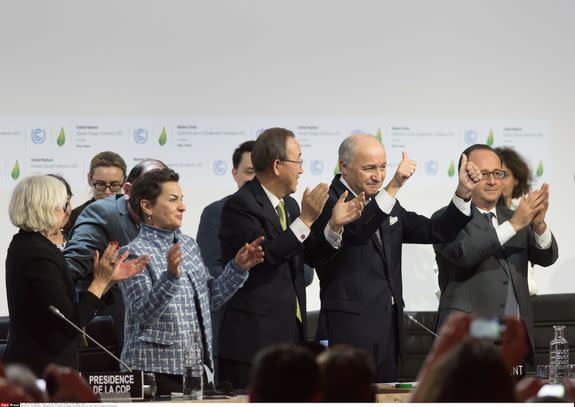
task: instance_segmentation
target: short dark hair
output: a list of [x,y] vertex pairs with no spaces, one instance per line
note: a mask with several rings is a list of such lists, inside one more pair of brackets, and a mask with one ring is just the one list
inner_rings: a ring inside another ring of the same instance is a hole
[[474,151],[479,150],[484,150],[491,151],[499,157],[497,153],[493,148],[486,144],[474,144],[465,149],[461,154],[458,163],[457,169],[458,171],[461,166],[461,155],[465,154],[468,159],[469,159],[470,154]]
[[276,345],[264,349],[257,354],[251,369],[249,389],[255,400],[251,401],[264,402],[299,402],[312,401],[315,396],[320,393],[320,376],[319,369],[314,356],[309,350],[297,345]]
[[134,183],[130,192],[129,199],[129,203],[132,209],[142,221],[144,219],[144,215],[140,205],[140,202],[145,199],[149,201],[153,205],[162,191],[162,184],[169,182],[179,182],[179,176],[176,172],[169,168],[164,168],[146,172],[139,177]]
[[70,199],[73,195],[70,185],[64,177],[58,174],[54,174],[50,173],[51,174],[45,174],[47,175],[55,178],[59,180],[65,185],[67,194]]
[[242,158],[243,154],[247,152],[251,153],[253,149],[255,142],[254,140],[250,140],[240,144],[234,151],[232,158],[233,168],[237,169],[238,168]]
[[127,177],[126,182],[133,184],[142,174],[147,172],[151,170],[169,168],[162,161],[155,159],[144,159],[134,166],[131,170]]
[[532,180],[532,174],[526,161],[520,154],[510,147],[498,147],[494,150],[499,156],[503,164],[507,166],[512,173],[517,182],[512,192],[512,198],[518,198],[530,191]]
[[118,154],[114,152],[110,151],[105,151],[97,154],[91,159],[89,172],[89,176],[93,175],[96,168],[101,167],[116,167],[121,169],[122,173],[123,180],[127,179],[126,178],[127,166],[123,158]]
[[252,152],[252,164],[256,173],[262,173],[270,169],[273,163],[276,159],[283,160],[287,159],[287,141],[288,137],[296,138],[293,132],[289,130],[281,128],[269,128],[261,133],[255,142]]
[[375,402],[375,393],[372,387],[372,383],[375,378],[375,368],[373,360],[365,350],[356,348],[349,345],[336,345],[331,347],[320,355],[319,354],[318,361],[323,382],[323,401],[328,402]]

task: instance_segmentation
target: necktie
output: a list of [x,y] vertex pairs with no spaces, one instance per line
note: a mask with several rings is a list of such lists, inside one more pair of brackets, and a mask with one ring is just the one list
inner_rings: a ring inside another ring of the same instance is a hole
[[485,214],[484,212],[484,216],[488,221],[490,226],[493,226],[493,218],[496,216],[491,212],[486,212]]
[[[281,227],[284,232],[287,228],[287,219],[285,207],[285,203],[282,199],[275,208],[278,215]],[[302,322],[301,310],[299,302],[296,295],[296,316],[298,321]]]
[[280,222],[283,231],[287,230],[287,218],[285,208],[285,204],[283,200],[281,200],[278,204],[275,209],[276,209]]
[[[504,315],[508,315],[519,316],[519,308],[514,288],[510,269],[507,257],[504,250],[502,250],[503,255],[500,260],[505,266],[504,268],[507,275],[508,276],[507,293],[506,301],[504,311]],[[493,219],[496,215],[491,212],[487,212],[483,214],[489,223],[489,226],[493,228]]]

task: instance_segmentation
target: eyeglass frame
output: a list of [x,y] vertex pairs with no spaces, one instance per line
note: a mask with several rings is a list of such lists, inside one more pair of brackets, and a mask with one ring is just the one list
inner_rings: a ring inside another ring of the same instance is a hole
[[[497,170],[489,171],[481,171],[482,176],[482,180],[488,180],[492,175],[495,180],[499,180],[503,179],[506,175],[506,171],[501,169],[495,169]],[[500,176],[496,175],[496,173],[501,174]]]
[[303,167],[304,161],[303,159],[299,160],[298,160],[282,159],[284,160],[280,160],[280,162],[288,162],[292,163],[297,164],[301,167]]
[[109,192],[116,193],[121,191],[124,184],[124,182],[117,184],[106,183],[102,181],[95,181],[91,178],[91,184],[94,189],[99,192],[105,192],[107,188],[111,190]]

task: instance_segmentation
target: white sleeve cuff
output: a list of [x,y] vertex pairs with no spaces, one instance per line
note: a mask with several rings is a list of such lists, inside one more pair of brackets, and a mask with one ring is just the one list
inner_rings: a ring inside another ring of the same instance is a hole
[[396,202],[396,198],[389,195],[385,189],[381,189],[379,193],[376,195],[375,200],[381,211],[389,215],[391,212]]
[[471,216],[471,200],[466,201],[454,194],[452,201],[457,208],[464,214],[467,216]]
[[[328,222],[324,230],[324,235],[327,241],[334,249],[338,249],[341,245],[342,239],[342,234],[335,232],[330,226]],[[343,228],[342,226],[341,233],[343,233]]]
[[299,241],[302,242],[307,238],[310,232],[310,230],[300,218],[298,217],[291,223],[289,227]]
[[536,246],[540,249],[548,249],[552,244],[552,235],[550,230],[548,226],[545,231],[542,235],[538,235],[535,231],[534,233]]
[[505,222],[501,224],[495,229],[497,234],[497,236],[501,246],[502,246],[513,237],[516,233],[515,229],[513,227],[510,223],[509,221],[505,221]]

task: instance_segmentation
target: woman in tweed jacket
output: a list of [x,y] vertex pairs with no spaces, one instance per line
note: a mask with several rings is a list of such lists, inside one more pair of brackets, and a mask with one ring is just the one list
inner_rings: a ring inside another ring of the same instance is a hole
[[121,284],[122,293],[126,303],[125,335],[122,360],[133,369],[155,373],[158,386],[158,394],[168,394],[182,391],[182,370],[183,354],[188,345],[192,332],[200,331],[204,347],[204,363],[213,370],[212,335],[210,310],[219,308],[241,287],[247,278],[249,269],[264,260],[261,245],[262,237],[241,248],[234,259],[227,264],[222,274],[216,279],[212,278],[203,263],[199,249],[194,239],[179,232],[185,207],[177,173],[170,169],[164,169],[143,174],[134,184],[130,194],[130,204],[141,220],[140,234],[126,247],[131,256],[147,254],[151,261],[143,272]]

